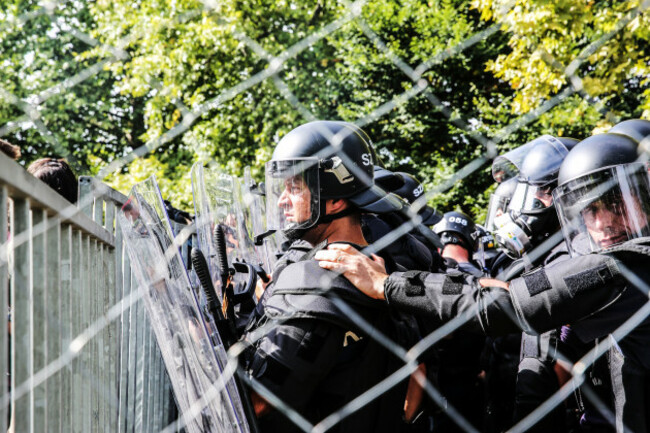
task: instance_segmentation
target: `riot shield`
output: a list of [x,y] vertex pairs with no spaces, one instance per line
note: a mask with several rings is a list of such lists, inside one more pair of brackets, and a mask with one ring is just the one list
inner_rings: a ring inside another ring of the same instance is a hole
[[219,296],[224,299],[223,288],[232,284],[233,295],[242,299],[252,297],[256,275],[261,269],[258,251],[252,240],[252,225],[250,217],[251,209],[246,201],[248,197],[244,191],[245,187],[236,177],[226,174],[215,168],[204,167],[200,162],[193,165],[191,176],[197,228],[197,236],[199,247],[206,259],[211,277]]
[[[250,239],[255,239],[259,235],[267,231],[266,226],[265,209],[266,203],[263,188],[254,181],[251,175],[250,167],[246,166],[244,170],[242,202],[244,203],[244,215],[249,233]],[[273,268],[277,260],[278,254],[281,250],[281,244],[283,240],[280,233],[274,233],[274,234],[263,238],[260,242],[255,242],[256,246],[257,256],[263,265],[264,269],[270,272]]]
[[[151,178],[133,186],[126,204],[118,214],[118,222],[124,235],[124,242],[131,261],[131,265],[138,281],[143,299],[174,390],[174,395],[187,430],[192,433],[207,432],[249,432],[250,428],[244,413],[240,396],[232,377],[225,381],[223,374],[227,359],[223,344],[213,325],[206,322],[182,260],[171,228],[155,178]],[[198,416],[191,415],[197,408],[201,408]]]

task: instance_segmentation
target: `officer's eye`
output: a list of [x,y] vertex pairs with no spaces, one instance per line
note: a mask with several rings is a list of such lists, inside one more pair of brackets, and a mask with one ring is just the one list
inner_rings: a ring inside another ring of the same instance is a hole
[[592,204],[588,206],[580,213],[582,214],[584,218],[593,218],[595,214],[597,211],[597,206],[594,204]]
[[623,210],[622,206],[618,205],[613,205],[611,208],[613,213],[619,216],[623,214]]
[[541,209],[545,207],[544,203],[540,200],[537,200],[537,199],[533,201],[533,205],[532,208],[535,209]]

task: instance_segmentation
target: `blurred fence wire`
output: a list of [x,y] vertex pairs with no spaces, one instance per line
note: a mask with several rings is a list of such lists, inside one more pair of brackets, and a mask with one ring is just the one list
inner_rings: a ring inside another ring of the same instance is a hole
[[[267,67],[190,109],[179,97],[172,102],[182,115],[176,124],[144,144],[107,163],[94,178],[83,178],[81,199],[75,206],[50,196],[48,191],[22,173],[20,167],[0,154],[0,233],[11,234],[0,243],[0,302],[12,307],[11,335],[4,321],[0,327],[0,365],[11,370],[11,384],[0,383],[0,431],[4,431],[7,420],[13,420],[15,431],[178,431],[202,412],[219,390],[211,390],[184,414],[175,414],[170,396],[170,385],[138,292],[132,289],[134,282],[114,216],[127,199],[101,183],[104,179],[139,158],[143,158],[191,130],[197,120],[220,110],[225,103],[247,90],[268,81],[307,122],[319,118],[286,84],[282,74],[286,62],[351,23],[412,83],[400,94],[388,97],[371,112],[357,119],[346,119],[361,127],[374,123],[418,95],[430,102],[432,112],[439,112],[475,142],[466,144],[480,150],[480,155],[411,204],[408,222],[368,247],[366,253],[377,252],[421,223],[417,211],[428,201],[483,169],[498,153],[498,145],[574,94],[596,106],[603,117],[617,119],[605,102],[589,94],[581,66],[595,52],[621,33],[650,7],[647,0],[630,9],[611,30],[591,42],[566,65],[544,50],[543,61],[567,78],[558,92],[496,131],[483,132],[436,96],[436,89],[422,76],[431,69],[514,24],[509,13],[518,6],[515,1],[505,3],[493,17],[494,23],[416,65],[407,63],[363,18],[364,1],[344,2],[345,12],[277,55],[270,54],[259,42],[235,26],[228,28],[234,37],[267,63]],[[45,102],[91,80],[113,62],[128,59],[143,30],[134,31],[112,46],[77,28],[63,16],[69,1],[48,1],[18,16],[4,13],[0,31],[24,27],[28,34],[31,21],[47,17],[57,28],[54,40],[65,34],[87,45],[89,50],[99,47],[107,54],[103,59],[47,88],[21,98],[6,88],[0,88],[0,100],[21,113],[0,127],[0,137],[8,138],[17,131],[33,129],[63,157],[75,161],[42,119]],[[249,383],[258,393],[287,413],[303,431],[324,432],[417,370],[416,357],[461,326],[469,317],[464,315],[438,329],[413,347],[400,347],[356,317],[365,331],[404,361],[404,368],[315,425],[308,423],[259,384]],[[563,402],[585,379],[585,370],[649,314],[648,304],[626,322],[614,335],[571,367],[572,379],[536,410],[508,431],[523,432]],[[425,383],[425,392],[452,417],[462,431],[478,431],[455,408],[448,406],[433,383]],[[218,19],[213,1],[204,0],[200,8],[182,14],[167,24],[203,19]],[[232,375],[241,346],[235,345],[229,352],[227,375]],[[148,84],[160,94],[167,91],[163,82],[151,77]],[[351,316],[356,313],[339,298],[336,305]],[[596,395],[587,395],[594,405],[608,411]],[[554,245],[543,245],[533,254],[545,255]],[[0,54],[0,65],[15,61]]]

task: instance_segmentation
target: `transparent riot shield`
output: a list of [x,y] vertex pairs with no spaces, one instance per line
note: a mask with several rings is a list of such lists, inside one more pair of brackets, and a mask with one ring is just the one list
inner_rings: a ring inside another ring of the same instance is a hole
[[132,187],[128,201],[118,214],[118,222],[124,235],[124,242],[131,261],[131,265],[138,281],[143,299],[174,390],[174,394],[188,432],[249,432],[250,428],[243,411],[242,401],[232,376],[226,381],[223,374],[227,357],[221,338],[212,325],[206,321],[180,255],[178,246],[183,242],[174,242],[174,237],[155,178],[151,178]]
[[[250,167],[246,167],[244,171],[242,201],[244,204],[244,214],[250,238],[254,239],[259,235],[266,232],[266,213],[265,209],[266,203],[263,188],[254,181],[251,175]],[[278,254],[281,250],[281,245],[282,240],[279,232],[263,238],[259,242],[255,242],[256,246],[257,256],[266,271],[270,273],[274,266],[277,260]]]
[[[202,163],[195,163],[192,169],[192,182],[197,228],[197,236],[199,247],[206,259],[211,277],[219,296],[224,299],[223,286],[232,285],[233,295],[238,301],[248,298],[253,299],[254,286],[261,261],[252,237],[252,224],[244,186],[238,179],[215,168],[203,167]],[[226,258],[220,257],[225,254]]]

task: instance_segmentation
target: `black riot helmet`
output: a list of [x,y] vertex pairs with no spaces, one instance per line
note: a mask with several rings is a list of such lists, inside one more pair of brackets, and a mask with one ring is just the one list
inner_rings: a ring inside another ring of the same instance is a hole
[[[407,202],[407,203],[412,204],[425,194],[424,187],[414,176],[404,172],[392,172],[384,168],[375,166],[375,181],[377,185],[386,191],[393,193]],[[422,218],[422,224],[429,227],[438,223],[443,217],[435,209],[425,204],[419,208],[418,213]]]
[[443,246],[451,243],[460,245],[467,249],[470,253],[474,253],[477,249],[477,241],[478,233],[475,225],[472,219],[463,213],[452,211],[444,214],[440,222],[433,227],[433,231],[440,236]]
[[[634,238],[650,236],[650,185],[648,179],[648,163],[639,161],[639,142],[630,136],[613,133],[593,135],[579,143],[569,154],[562,165],[559,176],[559,184],[553,194],[564,236],[572,256],[602,250]],[[637,136],[642,140],[646,137]]]
[[266,165],[267,227],[272,230],[281,230],[290,238],[296,239],[304,236],[304,231],[314,226],[350,214],[352,208],[335,215],[325,215],[325,199],[347,199],[358,209],[376,213],[390,212],[401,208],[401,200],[391,194],[386,194],[374,185],[374,164],[372,144],[365,133],[354,124],[340,121],[314,121],[297,127],[284,136],[275,148],[272,158]]
[[530,142],[535,144],[530,150],[522,162],[518,177],[519,182],[527,183],[528,185],[543,186],[556,183],[561,164],[567,154],[579,141],[571,138],[556,138],[549,135],[544,135]]
[[563,160],[579,140],[568,138],[557,138],[546,134],[524,145],[528,150],[520,165],[515,189],[506,214],[494,220],[497,227],[495,234],[498,243],[513,257],[517,258],[532,247],[538,244],[557,230],[559,225],[553,204],[552,191],[557,185],[558,173]]
[[[393,191],[397,195],[411,204],[413,203],[425,194],[424,186],[413,176],[404,172],[398,172],[397,175],[401,176],[404,181],[403,186]],[[433,226],[442,220],[442,216],[433,208],[425,204],[417,211],[422,218],[422,224],[429,226]]]
[[[608,132],[627,136],[635,140],[636,142],[641,143],[644,139],[648,139],[650,136],[650,121],[642,119],[628,119],[617,124],[611,128]],[[645,145],[646,150],[650,143]]]
[[[399,188],[392,192],[404,199],[408,203],[412,204],[421,197],[425,195],[424,186],[414,177],[408,173],[398,172],[397,174],[404,180],[404,184]],[[422,218],[422,224],[429,227],[436,224],[442,220],[442,216],[435,209],[428,205],[424,204],[418,211],[418,213]]]
[[560,169],[558,177],[558,185],[566,184],[569,181],[583,176],[589,173],[606,167],[634,162],[638,159],[638,141],[624,135],[611,133],[594,135],[582,141],[572,150]]
[[376,185],[388,192],[393,192],[401,188],[405,184],[404,178],[397,173],[395,173],[383,167],[375,165],[374,170],[374,180]]

